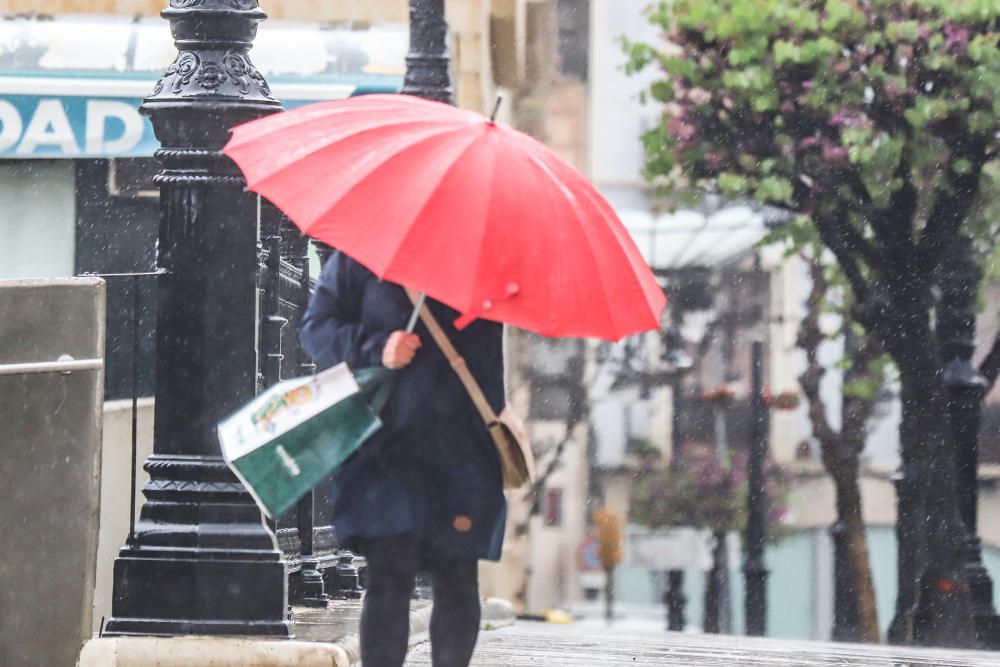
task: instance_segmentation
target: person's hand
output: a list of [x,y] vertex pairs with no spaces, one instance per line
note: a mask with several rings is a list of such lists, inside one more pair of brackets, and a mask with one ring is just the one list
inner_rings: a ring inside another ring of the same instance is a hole
[[420,338],[415,334],[411,334],[404,331],[395,331],[389,337],[383,350],[382,357],[382,364],[391,369],[402,369],[412,362],[416,352],[422,345]]

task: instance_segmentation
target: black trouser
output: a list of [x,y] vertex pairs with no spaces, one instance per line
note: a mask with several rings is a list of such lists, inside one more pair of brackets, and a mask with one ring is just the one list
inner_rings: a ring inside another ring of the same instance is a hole
[[478,564],[476,559],[427,554],[422,548],[419,539],[411,535],[404,535],[365,541],[359,549],[368,562],[368,583],[361,620],[361,655],[364,667],[402,667],[408,647],[410,602],[418,570],[426,570],[430,576],[433,589],[433,607],[430,625],[431,650],[433,667],[468,667],[477,639],[481,615],[478,585]]

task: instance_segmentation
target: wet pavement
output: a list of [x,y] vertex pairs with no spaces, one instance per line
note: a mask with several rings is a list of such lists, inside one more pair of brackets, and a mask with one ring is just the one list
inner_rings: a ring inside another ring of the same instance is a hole
[[[511,627],[482,633],[472,667],[522,667],[529,665],[552,667],[612,667],[620,665],[683,665],[689,667],[774,667],[959,667],[1000,666],[1000,654],[991,653],[916,649],[882,646],[868,646],[690,634],[637,632],[633,633],[621,628],[611,630],[595,628],[592,624],[556,625],[520,622]],[[413,649],[406,667],[426,667],[430,665],[429,645],[425,643]]]
[[[334,643],[343,641],[358,634],[362,607],[362,600],[331,600],[327,608],[293,607],[292,625],[295,638],[301,640]],[[426,600],[414,600],[411,605],[411,612],[428,608],[431,603]]]
[[298,639],[309,641],[336,642],[358,632],[361,610],[361,600],[348,600],[350,601],[332,600],[327,608],[304,607],[294,606],[292,616],[294,636]]

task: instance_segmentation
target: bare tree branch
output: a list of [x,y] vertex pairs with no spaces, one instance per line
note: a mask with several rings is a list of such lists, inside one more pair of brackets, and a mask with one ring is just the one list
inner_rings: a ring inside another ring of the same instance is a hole
[[844,224],[836,219],[847,214],[842,206],[834,216],[818,215],[814,216],[814,221],[818,232],[827,248],[834,254],[858,301],[862,302],[866,299],[868,292],[868,285],[854,252],[854,247],[849,237],[844,234],[842,228]]
[[995,385],[997,380],[1000,375],[1000,332],[995,337],[990,350],[980,365],[979,371],[986,379],[991,389]]
[[[853,449],[853,456],[860,456],[866,444],[868,422],[874,413],[876,405],[876,396],[861,396],[850,393],[849,385],[866,377],[871,378],[873,372],[882,372],[879,368],[873,369],[873,365],[885,352],[874,336],[868,333],[856,334],[850,329],[845,331],[845,354],[851,362],[844,374],[844,382],[848,389],[842,400],[842,418],[841,439],[845,447]],[[879,388],[882,384],[882,378],[878,376]]]
[[835,448],[839,440],[839,435],[830,424],[825,404],[820,393],[820,386],[826,371],[820,362],[818,354],[819,347],[826,338],[820,326],[820,313],[829,287],[824,268],[820,260],[813,258],[808,259],[811,282],[811,288],[806,303],[806,314],[801,324],[797,344],[806,353],[807,367],[798,379],[808,402],[808,413],[814,435],[821,442],[821,450],[825,459],[828,451]]
[[575,435],[576,427],[581,420],[574,410],[570,417],[566,420],[564,437],[551,449],[553,453],[543,472],[535,478],[525,493],[525,500],[530,501],[530,515],[536,515],[540,512],[542,495],[551,476],[558,470],[561,465],[564,451]]
[[919,206],[919,193],[912,177],[912,166],[909,153],[909,144],[905,146],[893,177],[903,184],[891,194],[885,215],[871,222],[876,234],[882,240],[884,246],[897,248],[911,244],[915,220]]
[[965,159],[969,164],[968,171],[959,174],[950,169],[947,175],[949,182],[949,188],[938,187],[936,197],[919,243],[919,252],[926,269],[930,270],[936,267],[941,255],[940,250],[958,231],[975,203],[982,171],[986,162],[985,147],[979,142],[973,143],[967,136],[960,140],[966,147],[965,151],[955,151],[954,160]]
[[[825,268],[818,258],[807,258],[812,281],[806,313],[801,324],[798,345],[806,353],[807,367],[800,377],[800,383],[808,401],[808,412],[814,435],[819,440],[823,465],[835,484],[838,518],[844,530],[849,560],[848,566],[852,571],[862,640],[874,643],[879,641],[876,599],[871,576],[858,481],[859,457],[865,442],[864,425],[874,409],[874,401],[841,394],[844,405],[843,425],[839,433],[831,426],[820,390],[821,381],[826,372],[819,359],[819,347],[827,337],[820,327],[822,307],[829,289]],[[845,348],[852,365],[845,375],[845,384],[850,376],[859,377],[868,371],[874,348],[866,342],[872,338],[866,335],[856,344],[852,344],[851,328],[845,329]]]

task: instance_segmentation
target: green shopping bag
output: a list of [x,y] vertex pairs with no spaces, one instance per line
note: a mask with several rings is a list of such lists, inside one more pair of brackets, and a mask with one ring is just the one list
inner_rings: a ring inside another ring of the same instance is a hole
[[218,425],[218,433],[223,456],[268,517],[275,518],[284,513],[363,445],[383,425],[378,416],[393,388],[394,370],[374,366],[353,373],[344,363],[312,376],[280,382],[267,390]]

